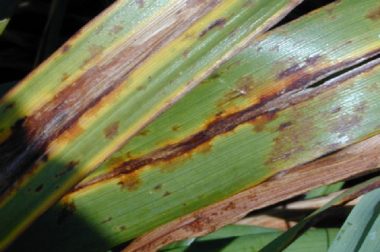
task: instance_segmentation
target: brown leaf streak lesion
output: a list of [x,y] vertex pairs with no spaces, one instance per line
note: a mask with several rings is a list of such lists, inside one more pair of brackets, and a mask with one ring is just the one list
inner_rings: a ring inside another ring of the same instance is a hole
[[213,22],[204,30],[200,33],[199,37],[201,38],[205,36],[208,32],[218,27],[224,27],[225,23],[226,23],[226,19],[224,18],[220,18],[218,19]]
[[[183,12],[170,14],[175,16],[175,22],[169,26],[163,22],[157,21],[159,25],[163,26],[160,33],[149,32],[150,26],[133,36],[117,48],[113,52],[103,56],[101,60],[84,71],[85,72],[56,94],[51,100],[44,104],[32,114],[16,122],[12,128],[12,134],[0,144],[0,193],[10,186],[20,174],[32,168],[35,161],[46,152],[49,144],[61,134],[75,126],[80,117],[100,105],[102,101],[120,86],[127,78],[129,74],[137,68],[152,54],[187,30],[190,26],[216,6],[219,2],[210,0],[200,2],[192,8],[193,15]],[[64,53],[70,49],[73,41],[61,47],[61,52]],[[117,130],[106,131],[106,137],[112,137]],[[158,30],[158,26],[151,26]],[[186,10],[186,5],[181,7]]]
[[315,55],[317,56],[314,56],[307,58],[304,62],[293,65],[279,73],[278,75],[278,79],[283,79],[292,75],[299,74],[303,74],[303,70],[314,65],[319,61],[321,60],[321,56],[319,55]]
[[[299,80],[295,80],[290,84],[286,88],[289,93],[282,94],[277,92],[263,95],[258,103],[254,104],[247,108],[223,117],[217,117],[212,121],[202,130],[192,135],[186,139],[159,149],[145,155],[141,157],[132,159],[118,164],[111,172],[101,175],[91,180],[76,187],[73,191],[77,191],[94,184],[131,173],[134,173],[141,168],[150,165],[156,164],[159,162],[168,162],[172,160],[192,153],[205,144],[211,145],[210,142],[217,137],[234,130],[237,127],[248,122],[259,123],[257,130],[260,131],[264,127],[262,121],[266,124],[272,120],[276,119],[276,114],[280,111],[296,104],[303,102],[316,96],[330,88],[334,88],[337,85],[349,79],[374,68],[378,64],[369,64],[368,67],[363,67],[354,71],[334,79],[335,81],[327,86],[321,86],[307,92],[301,92],[297,95],[294,91],[300,90]],[[282,130],[292,125],[289,122],[289,125],[283,125]],[[304,84],[303,88],[307,86],[308,82]],[[318,73],[325,73],[325,71],[321,71]],[[317,75],[312,78],[317,78]],[[287,155],[287,153],[282,154]]]

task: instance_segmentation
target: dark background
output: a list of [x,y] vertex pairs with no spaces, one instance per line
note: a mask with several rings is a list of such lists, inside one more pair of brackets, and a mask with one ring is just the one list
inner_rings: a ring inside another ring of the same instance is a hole
[[[5,31],[0,37],[0,96],[26,75],[47,57],[79,29],[108,6],[114,2],[114,0],[0,0],[0,19],[7,17],[12,17]],[[333,1],[334,0],[306,0],[284,20],[279,25],[287,22],[303,14]]]

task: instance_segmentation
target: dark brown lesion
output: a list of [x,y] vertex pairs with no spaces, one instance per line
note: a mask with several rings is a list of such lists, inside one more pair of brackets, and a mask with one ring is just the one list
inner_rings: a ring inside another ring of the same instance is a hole
[[306,59],[304,62],[295,64],[289,67],[278,74],[278,79],[282,79],[296,74],[303,74],[305,69],[311,67],[317,63],[321,60],[321,56],[320,55],[316,55]]
[[104,134],[107,139],[112,139],[118,134],[119,126],[119,122],[115,122],[111,124],[106,128],[104,130]]
[[217,104],[218,107],[222,108],[229,104],[235,100],[242,97],[251,97],[253,92],[254,92],[255,83],[254,79],[250,76],[245,76],[240,79],[237,82],[236,88],[225,94],[223,97]]
[[115,35],[122,31],[124,27],[121,25],[115,25],[112,27],[111,34],[114,35]]
[[[204,127],[204,129],[182,141],[174,144],[170,144],[141,157],[129,160],[118,164],[111,172],[99,176],[88,182],[76,187],[74,190],[79,190],[87,186],[123,175],[134,173],[141,168],[150,165],[156,164],[160,162],[169,162],[180,157],[188,155],[205,145],[212,146],[211,141],[216,137],[232,131],[237,127],[251,121],[255,126],[257,122],[260,127],[260,119],[265,126],[271,121],[275,120],[278,112],[290,106],[300,103],[317,95],[322,91],[335,86],[350,78],[374,68],[376,64],[368,64],[368,66],[361,68],[334,79],[334,85],[324,86],[305,93],[301,92],[297,97],[293,94],[291,102],[287,95],[280,92],[267,93],[261,97],[258,103],[254,104],[247,108],[225,116],[216,118]],[[305,83],[301,76],[290,83],[285,89],[289,92],[299,90],[311,84],[311,80],[319,78],[319,76],[315,74]],[[287,159],[292,153],[301,150],[290,149],[287,151],[282,151],[282,156],[273,157],[269,162],[274,162],[280,159]],[[292,122],[286,122],[280,126],[279,130],[284,131],[291,127]],[[329,71],[333,73],[334,68],[329,67],[316,73],[323,75]],[[287,137],[295,137],[294,141],[299,141],[296,135],[291,135]],[[353,121],[349,123],[356,123],[355,119]],[[289,146],[286,142],[285,146]]]
[[162,184],[160,184],[156,185],[153,189],[154,191],[158,191],[162,189]]
[[41,184],[35,188],[35,192],[40,192],[43,188],[43,184]]
[[[139,45],[133,45],[132,40],[128,41],[115,50],[115,54],[108,54],[97,64],[86,69],[84,73],[66,86],[49,101],[44,104],[31,115],[19,121],[13,126],[11,136],[0,144],[0,194],[4,191],[24,172],[33,168],[33,164],[45,153],[49,144],[60,135],[74,127],[81,116],[95,107],[106,97],[114,91],[125,81],[129,74],[143,63],[152,54],[177,37],[212,8],[217,5],[217,1],[202,1],[199,5],[195,16],[188,19],[186,15],[177,17],[177,22],[171,26],[167,27],[155,36],[151,37]],[[99,55],[104,48],[93,46],[89,48],[91,57]],[[108,138],[114,137],[117,132],[117,127],[113,126],[104,132]],[[67,52],[72,46],[72,41],[60,47],[61,54]],[[139,33],[135,39],[145,39]],[[111,79],[109,75],[110,72],[114,73]],[[118,67],[119,71],[113,71]],[[68,78],[64,74],[63,79]]]
[[14,109],[15,105],[15,103],[11,102],[4,104],[4,108],[3,112],[5,113],[7,110]]
[[63,176],[65,176],[71,172],[79,165],[79,161],[72,161],[70,162],[63,167],[63,170],[55,174],[55,178],[59,178]]
[[280,132],[286,129],[292,125],[292,122],[288,121],[288,122],[281,123],[278,129]]
[[371,21],[376,21],[380,20],[380,6],[379,6],[375,8],[369,12],[366,16],[367,18],[373,20]]
[[226,18],[220,18],[218,19],[213,22],[205,29],[200,33],[199,37],[201,38],[205,36],[208,32],[218,27],[224,27],[224,25],[225,25],[227,21]]
[[43,154],[44,150],[43,146],[39,143],[32,143],[31,138],[31,134],[24,128],[25,122],[25,118],[19,120],[15,123],[11,129],[11,133],[10,137],[0,144],[0,193],[4,191],[12,182],[14,178],[18,176],[22,171],[21,167],[26,168],[24,167],[31,168],[31,161],[33,161]]
[[[313,82],[317,82],[322,80],[327,77],[345,69],[347,69],[360,63],[372,58],[377,57],[380,53],[380,48],[375,49],[363,55],[359,55],[358,57],[350,59],[345,60],[338,63],[331,65],[327,63],[326,66],[319,69],[318,70],[308,71],[308,67],[303,68],[291,73],[283,75],[279,74],[277,79],[280,81],[289,77],[292,83],[292,87],[304,88],[309,84]],[[344,77],[339,80],[342,82],[352,77],[358,73],[354,71],[352,71],[347,74],[341,75]],[[317,67],[317,64],[312,67]],[[370,69],[371,67],[369,64],[368,66]],[[284,90],[288,92],[288,89]],[[324,64],[320,64],[323,66]]]
[[66,53],[71,47],[72,46],[68,43],[64,44],[61,48],[61,52],[63,53]]
[[61,79],[62,82],[66,81],[70,76],[69,74],[65,73],[63,73]]
[[181,125],[175,125],[173,126],[172,126],[171,130],[175,132],[179,131],[181,127]]
[[133,172],[128,174],[130,175],[128,176],[121,176],[119,182],[117,183],[122,189],[126,189],[125,188],[129,191],[133,191],[137,189],[141,183],[141,181],[137,172]]
[[254,127],[254,131],[257,132],[262,132],[268,124],[270,122],[276,119],[277,117],[277,112],[278,111],[274,110],[261,115],[252,120],[251,121],[251,122]]

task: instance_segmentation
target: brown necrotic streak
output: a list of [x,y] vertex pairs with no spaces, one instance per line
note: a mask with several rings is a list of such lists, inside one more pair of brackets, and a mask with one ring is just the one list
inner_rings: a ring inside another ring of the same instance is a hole
[[[158,24],[165,26],[160,33],[151,36],[152,32],[146,31],[137,34],[113,52],[107,55],[96,65],[89,68],[79,77],[56,95],[54,99],[45,104],[32,115],[16,122],[12,128],[12,135],[0,144],[0,194],[9,187],[21,173],[33,167],[33,163],[39,159],[46,151],[48,144],[68,129],[87,111],[100,102],[102,98],[108,95],[125,81],[130,73],[135,69],[151,55],[160,48],[177,37],[218,4],[216,0],[208,0],[194,4],[192,10],[194,15],[190,15],[184,11],[178,11],[170,15],[175,15],[175,22],[169,26],[162,22]],[[152,26],[157,30],[157,26]],[[186,9],[186,6],[180,7]],[[188,0],[192,2],[196,0]]]
[[[111,171],[83,184],[78,185],[73,191],[77,191],[94,184],[128,174],[133,173],[144,166],[151,165],[158,162],[165,162],[189,153],[204,144],[209,142],[216,137],[231,131],[240,125],[257,119],[264,116],[269,121],[275,119],[277,112],[290,106],[304,101],[317,95],[326,88],[330,88],[364,72],[368,71],[378,64],[375,64],[343,75],[335,79],[335,81],[327,87],[322,87],[316,90],[297,97],[290,102],[286,94],[282,95],[277,92],[261,97],[259,102],[243,110],[221,118],[217,118],[205,127],[205,129],[180,142],[166,146],[139,158],[129,160],[122,163]],[[304,89],[314,81],[324,77],[328,70],[333,74],[333,67],[329,67],[314,74],[315,75],[308,74],[306,78],[300,77],[287,86],[286,90],[290,92]],[[340,70],[345,63],[336,64],[336,70]],[[346,63],[358,62],[358,60],[346,61]]]
[[286,69],[278,74],[278,78],[281,79],[298,73],[304,70],[308,67],[317,63],[321,58],[321,56],[320,55],[316,55],[318,56],[311,57],[305,60],[304,64],[296,64]]
[[214,22],[209,25],[206,29],[202,31],[199,37],[203,37],[204,36],[211,30],[217,27],[223,27],[225,25],[226,21],[226,19],[225,18],[221,18],[214,21]]

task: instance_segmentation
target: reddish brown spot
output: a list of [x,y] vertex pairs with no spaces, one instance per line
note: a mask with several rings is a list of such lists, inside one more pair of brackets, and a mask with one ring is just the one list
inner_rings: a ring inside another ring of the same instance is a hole
[[14,108],[15,106],[15,104],[11,102],[8,103],[4,105],[4,109],[3,112],[7,112],[6,111]]
[[[193,16],[180,16],[173,25],[162,24],[161,31],[153,36],[143,36],[144,40],[133,46],[125,46],[125,43],[114,49],[114,53],[109,53],[100,61],[88,68],[62,90],[55,94],[53,98],[44,104],[30,116],[17,123],[12,129],[12,133],[10,137],[0,144],[0,169],[1,173],[0,180],[0,193],[9,187],[21,173],[32,168],[36,160],[45,152],[48,145],[65,132],[85,113],[96,113],[97,109],[117,94],[115,90],[122,85],[131,73],[155,52],[172,41],[194,24],[201,17],[218,4],[218,1],[200,1]],[[102,52],[103,48],[95,45],[88,49],[92,57]],[[70,44],[66,43],[60,50],[65,51],[69,50]]]
[[207,78],[210,79],[216,79],[220,78],[220,73],[216,72],[212,74]]
[[119,127],[119,122],[115,122],[111,124],[103,131],[106,138],[108,139],[112,139],[117,135]]
[[282,131],[291,126],[293,124],[290,122],[286,122],[281,124],[280,125],[278,129],[280,130],[278,131]]
[[376,21],[380,19],[380,6],[376,8],[375,8],[368,13],[366,17],[374,21]]
[[349,41],[345,41],[340,47],[343,47],[351,45],[353,42],[352,40],[347,40]]
[[[147,87],[147,85],[141,85],[137,87],[137,91],[142,91],[146,89]],[[151,78],[149,75],[148,80],[151,81],[152,76]]]
[[143,136],[145,136],[149,134],[151,132],[146,128],[144,128],[144,129],[140,131],[138,135]]
[[192,222],[185,226],[185,229],[190,230],[192,232],[196,233],[204,230],[204,224],[201,219],[197,219],[199,220],[196,220]]
[[222,208],[223,211],[228,211],[236,209],[236,204],[234,202],[230,202],[228,205]]
[[35,188],[35,192],[40,192],[43,188],[43,184],[40,184],[39,186]]
[[72,171],[79,163],[79,161],[72,161],[70,162],[64,166],[63,170],[55,174],[55,178],[58,178],[66,175]]
[[[319,92],[314,92],[297,98],[290,103],[286,101],[277,104],[278,108],[271,106],[269,110],[265,105],[282,95],[277,92],[267,93],[260,98],[259,102],[254,104],[247,108],[227,115],[217,117],[205,126],[203,130],[177,143],[171,144],[140,157],[136,157],[126,161],[109,173],[101,175],[93,180],[75,188],[75,190],[79,190],[87,186],[123,175],[132,173],[147,165],[152,165],[161,162],[165,163],[174,160],[183,159],[187,160],[201,145],[211,141],[216,137],[232,131],[239,125],[252,121],[263,114],[270,113],[274,116],[279,110],[311,98]],[[267,162],[272,163],[279,160],[288,158],[294,153],[302,150],[302,144],[296,149],[290,148],[289,142],[302,140],[301,136],[307,134],[312,134],[315,123],[305,121],[302,125],[302,130],[295,127],[287,127],[284,132],[291,128],[293,133],[286,137],[276,139],[276,147]],[[312,74],[305,74],[296,78],[290,82],[286,88],[287,92],[294,91],[305,87],[312,81],[326,75],[327,73],[331,73],[356,63],[359,59],[351,59],[336,65],[327,67]],[[337,79],[334,84],[338,84],[358,74],[373,68],[375,66],[368,66],[368,68],[361,68],[359,72],[350,72],[350,74]],[[376,55],[380,52],[380,49],[361,56],[360,60]],[[310,59],[309,62],[315,61]],[[296,121],[297,117],[293,119]]]
[[103,46],[95,45],[90,45],[88,48],[89,53],[90,51],[91,58],[93,58],[100,54],[102,51],[103,53],[104,48]]
[[119,33],[119,32],[123,30],[123,26],[119,25],[114,25],[111,30],[110,33],[114,35]]
[[64,81],[68,79],[70,75],[66,73],[63,73],[61,79],[61,81]]
[[125,158],[123,159],[133,159],[134,157],[130,151],[129,151],[125,154]]
[[326,11],[330,19],[335,20],[337,18],[336,13],[336,4],[333,4],[329,5],[325,7],[325,11]]
[[61,52],[64,53],[68,51],[71,47],[71,45],[67,43],[65,44],[61,47]]
[[254,129],[256,132],[260,132],[264,130],[265,126],[271,121],[277,118],[276,112],[274,110],[273,112],[269,112],[264,114],[260,116],[259,116],[252,121],[253,126],[254,124]]
[[305,69],[309,67],[314,65],[320,60],[321,56],[318,55],[307,58],[303,63],[296,64],[286,69],[278,74],[278,79],[282,79],[290,76],[298,74],[302,74]]
[[251,76],[245,76],[239,80],[237,85],[236,86],[232,91],[225,94],[222,100],[219,101],[217,105],[218,107],[222,107],[241,97],[245,96],[250,97],[250,95],[254,89],[254,81]]
[[[104,47],[95,44],[88,46],[88,50],[90,55],[87,59],[83,61],[82,65],[79,67],[83,68],[89,63],[96,57],[101,54],[104,50]],[[91,72],[91,70],[96,71],[95,69],[90,69]],[[94,73],[93,73],[94,75],[96,74]]]
[[61,135],[63,135],[69,139],[73,139],[77,137],[78,136],[83,133],[84,129],[82,128],[80,124],[76,123],[74,124],[73,124]]
[[179,130],[181,127],[180,125],[176,125],[172,126],[172,131],[176,131],[175,132]]
[[296,154],[305,150],[306,140],[312,138],[316,131],[315,130],[316,124],[312,117],[308,117],[304,115],[302,110],[300,110],[296,107],[292,107],[291,118],[289,118],[289,122],[294,122],[291,126],[287,123],[283,124],[280,131],[278,136],[274,140],[274,145],[267,161],[268,167],[276,167],[276,163],[281,162],[285,162],[292,158]]
[[189,50],[185,50],[182,54],[183,57],[186,58],[187,58],[189,54]]
[[135,172],[131,173],[130,173],[121,177],[119,183],[118,181],[118,185],[120,185],[122,189],[126,188],[127,190],[132,191],[137,190],[141,182],[139,178],[139,175]]
[[209,25],[206,29],[201,32],[199,37],[203,37],[204,36],[211,30],[218,27],[224,27],[225,23],[226,23],[226,19],[225,18],[221,18],[214,21],[214,22]]
[[159,191],[162,187],[162,186],[163,185],[159,184],[157,185],[153,188],[155,191]]

